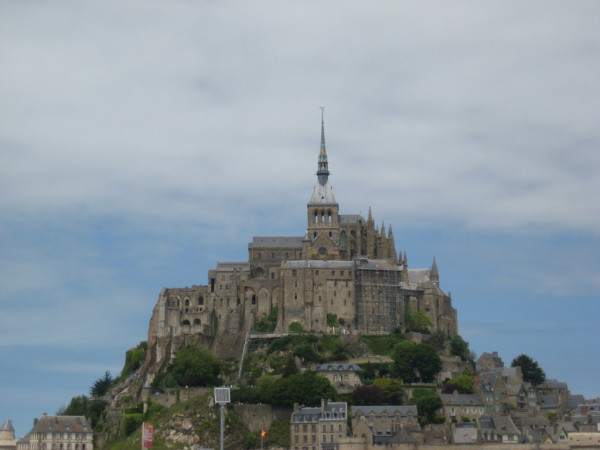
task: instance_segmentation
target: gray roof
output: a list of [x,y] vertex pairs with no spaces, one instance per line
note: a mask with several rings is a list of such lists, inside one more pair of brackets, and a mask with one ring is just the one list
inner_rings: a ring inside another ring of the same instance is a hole
[[493,371],[489,372],[484,372],[480,374],[480,386],[482,391],[484,392],[488,392],[492,391],[496,381],[497,372]]
[[324,186],[319,183],[314,187],[312,195],[309,201],[309,205],[337,205],[331,186],[327,182]]
[[286,268],[284,267],[299,269],[346,269],[353,270],[353,261],[326,260],[296,260],[294,261],[288,261],[282,264],[282,267]]
[[509,416],[504,416],[496,415],[492,416],[488,415],[484,415],[479,419],[479,423],[482,430],[494,430],[498,434],[519,434],[518,430],[513,423]]
[[555,409],[559,407],[558,403],[555,398],[551,395],[542,395],[540,403],[540,407],[543,409]]
[[353,417],[357,417],[361,413],[366,416],[370,416],[372,412],[376,417],[382,416],[384,412],[389,416],[393,416],[398,413],[402,416],[407,416],[409,412],[413,415],[417,416],[417,405],[375,405],[371,406],[367,405],[365,406],[352,406],[351,410]]
[[14,432],[15,430],[10,419],[6,419],[4,423],[0,429],[0,431],[10,432]]
[[442,401],[445,406],[483,406],[484,403],[482,401],[477,395],[473,394],[439,394]]
[[338,372],[359,371],[362,369],[358,365],[354,364],[336,364],[329,363],[327,364],[323,364],[317,365],[316,370],[317,372],[321,371],[322,372]]
[[409,283],[422,283],[426,282],[430,280],[430,269],[408,269],[408,273]]
[[339,218],[339,223],[342,224],[353,223],[351,224],[363,222],[364,223],[366,222],[364,218],[360,215],[359,214],[347,215],[341,215],[340,213]]
[[345,419],[347,416],[347,402],[327,402],[324,409],[320,407],[302,407],[292,414],[293,422],[317,422],[323,420],[336,420]]
[[263,236],[261,237],[253,237],[253,241],[249,244],[249,248],[258,247],[267,247],[272,248],[281,247],[298,248],[302,248],[302,242],[305,236]]
[[39,419],[30,432],[31,433],[58,432],[73,432],[77,433],[88,432],[92,432],[85,417],[83,416],[54,416],[44,415]]
[[218,262],[215,270],[218,271],[232,271],[236,269],[248,269],[249,267],[249,263],[247,262]]
[[402,267],[395,264],[387,260],[382,260],[370,259],[372,260],[364,259],[360,259],[359,262],[358,268],[362,269],[371,270],[384,270],[403,271]]

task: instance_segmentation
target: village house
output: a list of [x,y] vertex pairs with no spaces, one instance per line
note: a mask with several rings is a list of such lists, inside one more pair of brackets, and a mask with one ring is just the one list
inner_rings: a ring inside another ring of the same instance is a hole
[[24,437],[18,440],[17,445],[17,450],[59,449],[70,450],[93,450],[93,431],[90,424],[84,416],[50,416],[45,414],[39,419],[34,419],[34,425],[30,432]]
[[358,365],[354,364],[326,363],[317,366],[315,371],[317,375],[323,376],[327,378],[338,393],[345,393],[352,392],[357,387],[361,385],[359,373],[361,369]]
[[330,402],[323,399],[320,407],[299,407],[296,403],[291,418],[290,435],[291,439],[290,443],[292,450],[339,450],[339,441],[347,435],[347,402]]

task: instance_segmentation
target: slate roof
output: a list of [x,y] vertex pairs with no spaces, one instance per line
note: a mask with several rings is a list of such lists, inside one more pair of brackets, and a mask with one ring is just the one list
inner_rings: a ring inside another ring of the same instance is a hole
[[422,283],[426,282],[430,280],[430,269],[427,268],[423,269],[408,269],[408,275],[409,283]]
[[568,400],[568,407],[570,410],[574,409],[578,406],[585,403],[585,399],[583,395],[577,394],[572,394],[574,395],[569,395]]
[[61,432],[66,432],[83,433],[92,432],[85,417],[83,416],[54,416],[44,415],[39,419],[30,432],[30,433]]
[[346,269],[353,270],[353,261],[327,260],[296,260],[294,261],[288,261],[282,266],[286,267],[300,269],[308,269],[312,268],[317,269]]
[[230,271],[236,269],[245,269],[249,268],[249,266],[248,262],[218,262],[215,270],[218,271]]
[[515,426],[509,416],[502,416],[496,415],[492,416],[488,415],[485,415],[479,418],[479,424],[482,431],[489,430],[493,430],[497,435],[508,434],[518,435],[519,433],[518,429]]
[[337,217],[339,217],[339,223],[342,224],[346,224],[351,223],[353,224],[362,222],[362,224],[366,222],[364,218],[360,215],[359,214],[349,215],[341,215],[341,214]]
[[273,248],[280,247],[298,248],[302,248],[302,242],[305,236],[263,236],[259,237],[254,237],[251,243],[249,244],[249,248],[258,247],[262,248],[265,247]]
[[370,260],[365,259],[361,259],[359,267],[360,269],[373,270],[386,270],[403,271],[402,267],[390,262],[386,260],[378,260],[374,259]]
[[324,186],[319,183],[314,187],[313,192],[309,201],[309,205],[337,205],[331,186],[327,182]]
[[352,406],[351,410],[352,412],[352,417],[357,417],[359,412],[366,416],[368,416],[374,413],[375,417],[381,417],[385,411],[388,416],[395,416],[397,412],[403,417],[407,416],[409,412],[416,417],[417,415],[417,405],[375,405],[371,406],[367,405],[364,406]]
[[543,395],[540,402],[540,407],[543,409],[555,409],[559,407],[559,405],[555,398],[551,395]]
[[330,363],[324,364],[317,365],[316,370],[318,372],[345,372],[352,371],[356,372],[362,370],[359,366],[355,364],[335,364]]
[[483,406],[484,404],[482,400],[478,396],[474,394],[439,394],[442,401],[445,406]]
[[378,445],[384,445],[389,443],[402,444],[414,444],[418,442],[405,430],[401,427],[392,435],[385,436],[383,435],[373,435],[373,444]]
[[320,407],[302,407],[292,414],[293,422],[317,422],[323,420],[336,420],[345,419],[347,416],[347,402],[328,402],[323,409]]
[[9,432],[14,432],[15,430],[10,419],[6,419],[2,426],[1,428],[0,426],[0,431]]

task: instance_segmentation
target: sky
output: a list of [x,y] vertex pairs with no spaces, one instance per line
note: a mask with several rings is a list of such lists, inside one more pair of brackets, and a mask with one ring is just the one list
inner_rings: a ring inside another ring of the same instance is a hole
[[146,339],[150,315],[161,288],[207,284],[207,272],[219,261],[244,261],[253,235],[304,235],[307,204],[315,182],[323,105],[330,178],[342,214],[367,214],[370,206],[377,224],[392,225],[398,252],[407,252],[409,268],[429,267],[436,256],[442,290],[449,291],[458,314],[459,332],[477,355],[497,350],[506,365],[523,352],[536,360],[549,378],[567,382],[571,391],[592,398],[600,395],[600,326],[600,176],[600,3],[593,1],[484,1],[278,2],[110,1],[0,2],[0,421],[10,417],[20,437],[29,431],[35,417],[54,413],[74,396],[88,393],[92,383],[108,370],[116,377],[122,368],[126,350]]

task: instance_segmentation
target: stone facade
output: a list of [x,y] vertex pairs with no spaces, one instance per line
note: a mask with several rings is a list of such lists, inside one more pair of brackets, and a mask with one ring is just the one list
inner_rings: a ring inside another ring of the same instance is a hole
[[40,449],[49,450],[93,450],[93,432],[90,425],[84,416],[50,416],[45,414],[38,420],[36,417],[32,430],[24,437],[18,440],[17,445],[17,450],[36,450]]
[[15,430],[10,419],[6,419],[2,426],[0,428],[0,450],[15,450],[16,448]]
[[161,362],[168,360],[178,344],[188,336],[220,337],[215,342],[229,341],[222,349],[232,349],[230,356],[236,356],[237,347],[256,321],[270,313],[272,308],[278,307],[277,332],[286,332],[291,323],[298,322],[304,330],[326,333],[335,331],[328,325],[328,316],[336,319],[335,332],[346,333],[356,331],[367,334],[390,333],[397,329],[406,331],[405,313],[407,309],[423,312],[431,319],[434,331],[441,331],[448,336],[457,334],[457,311],[452,306],[451,297],[440,289],[436,261],[430,268],[409,269],[406,255],[398,257],[392,228],[376,227],[370,208],[366,219],[360,214],[339,214],[339,207],[328,180],[329,175],[322,122],[316,186],[307,205],[307,228],[300,236],[270,236],[254,237],[248,247],[248,262],[220,262],[208,274],[208,284],[184,288],[162,289],[150,321],[148,341],[153,372],[160,370]]
[[291,418],[290,435],[291,440],[290,445],[293,450],[307,449],[316,450],[338,450],[340,442],[347,435],[347,404],[344,402],[329,402],[323,399],[320,407],[299,407],[295,405]]

